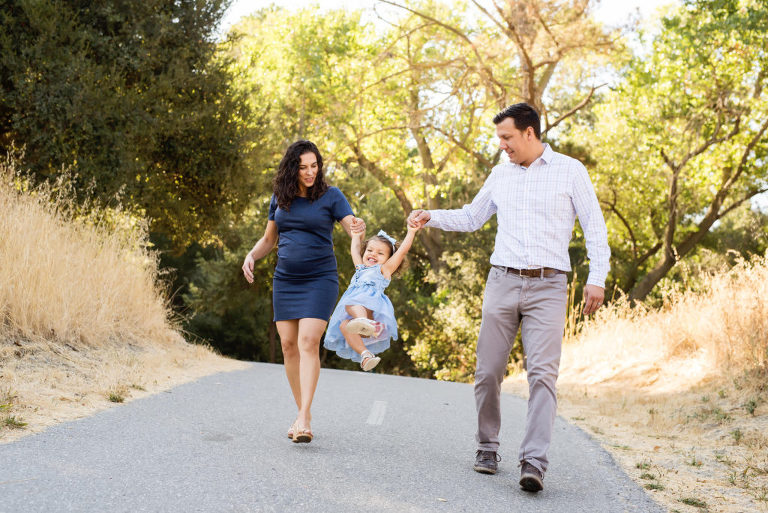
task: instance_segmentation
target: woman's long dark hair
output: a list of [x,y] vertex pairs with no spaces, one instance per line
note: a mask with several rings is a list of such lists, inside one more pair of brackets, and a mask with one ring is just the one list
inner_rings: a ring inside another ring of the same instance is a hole
[[278,170],[273,182],[273,190],[278,206],[284,210],[288,211],[292,202],[299,192],[299,168],[302,154],[313,152],[317,159],[318,170],[313,186],[307,189],[307,199],[313,201],[322,196],[329,188],[324,178],[322,157],[316,145],[308,140],[300,140],[291,144],[286,151],[279,165]]

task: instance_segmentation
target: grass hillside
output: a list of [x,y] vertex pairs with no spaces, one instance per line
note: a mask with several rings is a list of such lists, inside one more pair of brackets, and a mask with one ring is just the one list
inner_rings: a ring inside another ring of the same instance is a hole
[[[641,485],[673,511],[768,511],[768,260],[764,257],[697,278],[687,291],[667,291],[662,307],[631,307],[621,299],[607,306],[564,343],[559,384],[560,413],[597,438]],[[508,390],[527,394],[523,376],[514,376],[505,384]]]
[[81,216],[61,187],[29,189],[23,179],[14,173],[9,161],[0,164],[0,342],[0,441],[6,441],[59,420],[76,417],[102,407],[208,373],[234,367],[235,363],[218,357],[202,346],[187,344],[173,324],[164,291],[158,279],[157,258],[147,248],[146,231],[135,219],[116,210],[93,208],[88,216]]

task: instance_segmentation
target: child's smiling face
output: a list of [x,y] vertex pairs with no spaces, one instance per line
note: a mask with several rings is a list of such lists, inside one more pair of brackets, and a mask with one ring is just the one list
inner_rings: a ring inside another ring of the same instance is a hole
[[380,265],[387,261],[391,255],[392,251],[391,245],[382,241],[376,240],[369,240],[362,257],[364,265],[369,266]]

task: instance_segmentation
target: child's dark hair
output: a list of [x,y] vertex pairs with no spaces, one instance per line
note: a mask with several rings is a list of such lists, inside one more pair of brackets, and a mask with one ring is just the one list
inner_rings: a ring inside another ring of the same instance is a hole
[[[390,249],[390,259],[400,246],[400,242],[396,241],[394,245],[391,242],[391,241],[384,237],[379,235],[375,235],[370,237],[363,242],[361,249],[361,257],[364,255],[367,248],[368,243],[372,241],[378,241],[383,243],[387,245]],[[409,264],[408,264],[407,257],[402,260],[400,265],[393,271],[393,275],[399,275],[407,269]]]

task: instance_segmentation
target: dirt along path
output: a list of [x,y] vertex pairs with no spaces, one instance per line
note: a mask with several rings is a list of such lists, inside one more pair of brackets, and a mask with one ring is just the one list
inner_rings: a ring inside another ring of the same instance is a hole
[[[669,373],[663,378],[656,377],[644,382],[636,380],[637,376],[619,376],[601,384],[584,384],[570,380],[568,374],[558,383],[559,415],[581,428],[609,451],[620,466],[657,501],[669,508],[670,512],[709,512],[740,513],[768,511],[768,404],[765,399],[768,381],[752,374],[733,377],[717,376],[701,379],[697,385],[690,386],[691,369],[681,367],[678,374]],[[523,374],[509,379],[504,384],[504,391],[527,397],[527,385]]]

